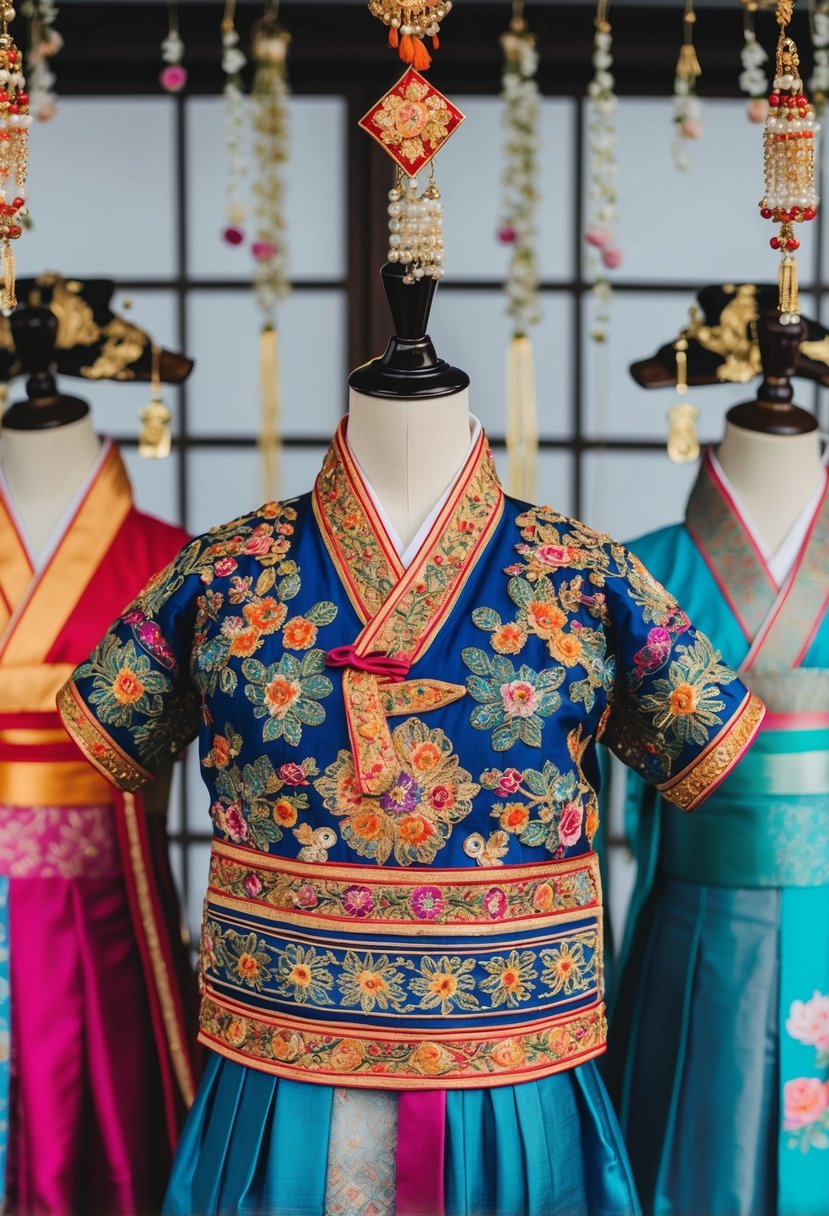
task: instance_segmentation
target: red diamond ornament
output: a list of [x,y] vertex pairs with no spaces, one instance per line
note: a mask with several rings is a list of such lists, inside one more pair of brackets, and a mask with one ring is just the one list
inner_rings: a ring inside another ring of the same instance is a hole
[[462,112],[415,70],[409,68],[398,81],[395,86],[380,99],[359,122],[359,126],[371,135],[408,176],[413,177],[430,161],[464,119]]

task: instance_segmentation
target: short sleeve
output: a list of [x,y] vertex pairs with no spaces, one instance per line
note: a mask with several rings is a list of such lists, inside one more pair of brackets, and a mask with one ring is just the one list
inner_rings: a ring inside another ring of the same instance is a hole
[[150,780],[161,766],[175,757],[198,734],[200,697],[190,678],[190,655],[192,648],[196,580],[190,574],[199,544],[195,541],[185,547],[167,567],[155,575],[109,630],[85,663],[81,664],[58,694],[58,709],[65,727],[90,762],[120,789],[134,791]]
[[704,634],[696,630],[671,595],[650,574],[634,555],[619,545],[607,546],[606,607],[617,667],[602,742],[671,802],[685,810],[692,810],[708,796],[748,749],[766,714],[761,701],[750,693]]

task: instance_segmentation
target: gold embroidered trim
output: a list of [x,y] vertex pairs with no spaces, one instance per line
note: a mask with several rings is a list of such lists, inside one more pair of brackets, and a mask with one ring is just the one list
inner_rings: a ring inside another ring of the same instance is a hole
[[466,693],[466,686],[438,680],[427,679],[418,681],[412,680],[380,685],[386,717],[420,713],[444,707],[462,698]]
[[159,938],[144,851],[142,847],[137,819],[138,814],[134,797],[128,793],[124,793],[123,812],[128,844],[130,868],[133,876],[142,925],[162,1015],[167,1042],[177,1083],[185,1105],[189,1108],[195,1096],[195,1084],[187,1051],[183,1039],[169,972]]
[[218,1000],[209,990],[202,999],[199,1041],[225,1057],[277,1076],[321,1084],[404,1090],[490,1087],[537,1079],[574,1067],[604,1052],[606,1041],[606,1021],[603,1002],[578,1013],[543,1019],[517,1029],[482,1033],[465,1030],[461,1033],[384,1030],[380,1034],[368,1032],[364,1026],[294,1018],[289,1016],[267,1017],[229,1000]]
[[437,932],[460,937],[501,935],[508,931],[557,926],[601,910],[601,890],[598,859],[595,853],[564,861],[486,869],[422,870],[415,879],[409,872],[369,866],[293,862],[213,840],[208,893],[209,902],[262,919],[278,919],[291,926],[341,932],[352,925],[363,933],[419,937]]
[[758,697],[750,693],[731,719],[696,760],[670,782],[658,787],[664,798],[685,811],[692,811],[707,797],[737,763],[758,731],[766,714],[765,707]]
[[59,691],[57,697],[57,708],[67,731],[89,762],[113,784],[122,790],[134,792],[152,778],[152,774],[135,763],[104,730],[98,721],[89,713],[71,678]]

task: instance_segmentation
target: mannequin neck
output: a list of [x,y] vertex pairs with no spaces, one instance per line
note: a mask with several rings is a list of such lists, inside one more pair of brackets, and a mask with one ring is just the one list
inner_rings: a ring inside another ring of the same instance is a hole
[[717,451],[718,461],[753,524],[772,555],[777,551],[799,514],[825,481],[826,471],[821,458],[820,439],[818,431],[788,436],[770,435],[736,426],[727,421],[724,437]]
[[408,545],[432,509],[452,483],[465,461],[470,446],[470,426],[468,389],[435,398],[397,399],[370,397],[350,389],[347,440],[349,449],[371,485],[404,545]]
[[38,555],[45,548],[63,514],[94,465],[100,453],[101,441],[92,428],[91,418],[88,416],[59,427],[27,431],[4,428],[0,437],[0,463],[13,503],[25,529],[27,539]]

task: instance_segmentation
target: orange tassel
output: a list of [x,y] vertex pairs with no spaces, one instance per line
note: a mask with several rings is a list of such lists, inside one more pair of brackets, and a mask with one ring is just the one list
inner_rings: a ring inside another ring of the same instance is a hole
[[403,35],[399,41],[399,56],[402,61],[411,64],[414,58],[414,47],[411,35]]
[[440,45],[439,39],[437,35],[433,35],[432,40],[433,50],[438,50]]
[[422,72],[428,69],[431,63],[431,58],[424,44],[421,39],[415,37],[412,39],[413,45],[413,54],[412,65],[415,70]]
[[398,46],[398,28],[390,25],[389,30],[388,44],[390,48],[396,49]]

